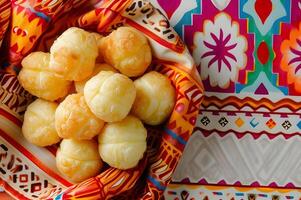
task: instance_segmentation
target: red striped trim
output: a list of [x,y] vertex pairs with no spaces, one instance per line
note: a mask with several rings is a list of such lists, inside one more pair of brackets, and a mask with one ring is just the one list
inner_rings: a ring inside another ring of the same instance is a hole
[[175,44],[168,42],[152,32],[146,28],[131,20],[127,18],[126,19],[127,24],[137,29],[142,31],[145,34],[149,36],[160,44],[178,53],[182,53],[185,49],[185,47],[181,48],[178,48]]
[[115,19],[119,16],[120,16],[118,12],[105,8],[104,8],[99,12],[103,12],[105,20],[104,20],[105,22],[104,23],[100,23],[101,27],[101,29],[99,28],[99,24],[97,28],[97,29],[102,32],[102,31],[106,31],[105,30],[112,22]]
[[45,172],[47,174],[61,183],[65,186],[68,186],[66,187],[73,185],[73,184],[69,182],[57,174],[45,165],[31,153],[17,142],[7,134],[0,128],[0,136],[1,136],[13,146],[17,149],[23,154],[30,160],[39,168]]
[[5,117],[11,121],[12,122],[19,127],[23,126],[22,125],[22,121],[13,115],[2,108],[0,106],[0,115],[4,116]]
[[126,5],[127,4],[131,2],[132,1],[126,0],[120,0],[118,1],[112,1],[108,4],[103,5],[104,8],[107,8],[113,11],[116,11],[116,9],[118,13],[121,11],[118,11],[124,9],[124,8]]
[[13,188],[7,183],[3,180],[2,180],[0,176],[0,185],[3,185],[4,190],[11,196],[15,199],[30,200],[30,199],[26,197]]
[[193,72],[187,69],[187,68],[183,66],[178,63],[172,62],[174,61],[170,61],[159,59],[153,59],[152,62],[159,65],[164,65],[162,66],[167,67],[173,70],[177,73],[180,73],[186,77],[192,82],[199,87],[202,92],[204,90],[203,87],[202,83],[193,76],[193,74],[192,74],[187,71]]

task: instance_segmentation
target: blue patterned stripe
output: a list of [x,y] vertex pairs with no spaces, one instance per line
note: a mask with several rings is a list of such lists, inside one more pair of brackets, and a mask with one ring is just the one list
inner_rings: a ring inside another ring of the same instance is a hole
[[157,180],[153,177],[149,175],[148,174],[147,178],[154,186],[155,184],[155,188],[156,186],[159,190],[164,191],[166,188],[167,187],[163,185]]
[[50,17],[46,15],[42,12],[37,11],[32,8],[30,8],[30,11],[34,13],[39,17],[43,19],[47,22],[50,22],[51,18]]
[[171,130],[167,128],[163,129],[167,132],[165,133],[168,133],[172,138],[176,140],[183,145],[186,145],[187,142],[181,137]]
[[63,193],[59,194],[58,196],[56,196],[54,200],[62,200],[63,198],[62,199]]

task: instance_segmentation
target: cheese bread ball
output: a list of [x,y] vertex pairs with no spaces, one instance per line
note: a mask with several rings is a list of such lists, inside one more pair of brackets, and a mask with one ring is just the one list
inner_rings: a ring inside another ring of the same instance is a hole
[[49,62],[50,54],[42,52],[33,52],[24,58],[21,63],[22,64],[22,68],[18,76],[18,79],[23,88],[33,95],[46,100],[53,101],[62,97],[66,96],[71,85],[71,82],[65,80],[50,71],[49,66]]
[[107,163],[112,167],[120,169],[127,169],[135,167],[143,156],[147,146],[146,142],[147,132],[142,123],[139,119],[130,115],[121,121],[106,124],[104,128],[98,137],[98,147],[100,155],[103,161]]
[[84,92],[85,99],[89,107],[94,114],[98,117],[106,122],[112,122],[119,121],[126,117],[130,110],[135,99],[136,94],[136,90],[132,80],[124,75],[110,71],[102,71],[85,83]]
[[93,71],[95,64],[96,57],[98,56],[98,50],[96,41],[95,37],[88,32],[76,27],[72,27],[67,29],[63,34],[56,39],[50,49],[51,56],[50,57],[50,68],[55,72],[63,77],[64,79],[69,80],[80,81],[85,79],[91,75]]
[[22,132],[24,136],[29,142],[39,146],[46,146],[54,144],[59,142],[60,138],[57,133],[54,122],[55,120],[55,112],[58,105],[56,103],[47,101],[41,99],[37,99],[32,103],[28,106],[24,116],[24,121],[22,127]]
[[147,38],[141,33],[133,28],[129,27],[121,27],[114,31],[108,36],[102,39],[101,42],[100,47],[104,57],[105,61],[116,68],[122,73],[130,77],[133,77],[142,75],[150,64],[152,59],[151,50],[150,46],[149,46]]
[[99,155],[96,142],[92,140],[83,140],[63,139],[58,150],[56,154],[56,165],[60,173],[62,174],[70,180],[74,182],[80,182],[85,180],[98,174],[103,165]]
[[74,82],[75,84],[76,92],[80,93],[79,92],[83,93],[85,84],[89,79],[97,74],[101,71],[110,71],[117,72],[117,70],[109,65],[105,63],[97,63],[95,66],[94,70],[91,76],[88,78],[82,81],[78,81]]
[[138,79],[134,81],[135,86],[137,92],[135,101],[133,106],[131,112],[138,117],[145,123],[151,125],[156,125],[160,124],[166,120],[172,112],[175,102],[175,90],[172,85],[169,79],[165,76],[157,72],[153,71],[144,75]]
[[59,136],[62,138],[70,138],[80,140],[88,140],[99,134],[100,130],[104,127],[104,122],[100,119],[95,116],[90,110],[85,101],[84,97],[82,93],[72,94],[66,97],[64,101],[59,105],[55,113],[55,126]]
[[100,49],[100,44],[103,37],[103,36],[98,33],[94,32],[90,33],[95,37],[98,49],[98,55],[96,59],[96,62],[100,63],[104,61],[103,59],[102,52],[101,47]]

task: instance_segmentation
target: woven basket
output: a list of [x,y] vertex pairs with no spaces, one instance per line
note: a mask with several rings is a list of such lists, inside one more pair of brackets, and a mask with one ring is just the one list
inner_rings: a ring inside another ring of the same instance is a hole
[[[23,0],[15,1],[1,1],[0,6],[0,39],[2,45],[0,62],[3,70],[0,75],[0,183],[9,194],[18,199],[110,199],[160,199],[166,186],[169,182],[186,144],[193,131],[202,97],[203,90],[200,79],[196,71],[194,61],[180,38],[170,26],[166,17],[148,2],[143,0],[113,0],[109,1],[67,0],[30,1]],[[16,75],[19,71],[22,58],[32,51],[47,51],[56,37],[70,26],[75,26],[106,35],[120,26],[131,26],[144,33],[148,38],[153,51],[153,62],[151,68],[169,77],[177,92],[176,104],[168,122],[164,125],[155,127],[148,127],[148,147],[146,155],[136,168],[128,170],[120,170],[107,167],[102,173],[79,184],[74,185],[60,175],[55,166],[55,155],[57,146],[42,148],[30,144],[23,137],[21,132],[22,118],[27,105],[34,99],[19,85]]]

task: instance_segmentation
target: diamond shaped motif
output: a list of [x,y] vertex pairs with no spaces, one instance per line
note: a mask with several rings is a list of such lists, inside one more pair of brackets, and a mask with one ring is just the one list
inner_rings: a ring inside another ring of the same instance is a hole
[[203,170],[201,171],[206,171],[212,169],[212,168],[216,163],[214,159],[213,158],[212,160],[213,156],[207,149],[203,149],[199,151],[194,160],[194,162],[193,164],[197,165],[199,169]]
[[235,124],[239,127],[241,127],[245,122],[239,117],[235,122]]
[[218,121],[221,126],[224,127],[228,124],[228,120],[224,117],[223,117]]
[[272,119],[269,119],[266,123],[267,126],[271,129],[275,127],[276,126],[276,122]]
[[205,116],[201,119],[201,123],[205,126],[207,126],[210,122],[209,118],[206,116]]
[[252,127],[254,128],[259,125],[259,122],[257,122],[256,123],[255,118],[251,118],[253,119],[249,122]]
[[282,127],[287,130],[293,125],[287,120],[282,123]]
[[298,128],[301,129],[301,120],[297,125]]

